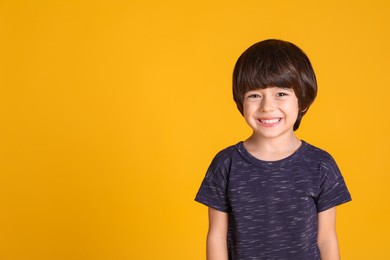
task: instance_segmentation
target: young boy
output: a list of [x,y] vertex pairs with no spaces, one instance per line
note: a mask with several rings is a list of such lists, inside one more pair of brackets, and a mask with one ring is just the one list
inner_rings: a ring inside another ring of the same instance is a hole
[[339,259],[339,252],[335,226],[336,206],[351,200],[348,190],[341,174],[334,160],[328,153],[301,140],[294,133],[298,128],[303,117],[316,97],[317,85],[314,71],[308,58],[301,49],[291,43],[279,40],[266,40],[253,45],[242,54],[236,63],[233,75],[233,96],[239,110],[253,131],[252,135],[247,139],[223,150],[216,155],[209,168],[198,192],[195,200],[209,207],[209,229],[207,237],[207,260],[239,259],[314,260]]

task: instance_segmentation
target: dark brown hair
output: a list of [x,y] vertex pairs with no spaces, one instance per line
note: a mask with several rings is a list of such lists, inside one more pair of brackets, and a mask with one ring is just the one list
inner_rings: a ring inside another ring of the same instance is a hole
[[294,125],[294,130],[298,129],[302,118],[313,102],[317,94],[317,84],[315,74],[309,59],[305,53],[298,47],[292,43],[280,40],[270,39],[255,44],[248,48],[239,58],[236,63],[233,74],[233,97],[239,110],[243,115],[243,104],[244,94],[249,91],[261,88],[276,87],[289,88],[293,89],[298,99],[299,112],[298,117]]

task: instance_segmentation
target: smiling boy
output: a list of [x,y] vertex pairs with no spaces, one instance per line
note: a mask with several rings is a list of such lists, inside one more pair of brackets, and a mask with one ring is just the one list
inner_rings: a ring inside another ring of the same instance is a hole
[[294,131],[298,129],[302,118],[308,110],[317,95],[317,83],[310,61],[301,49],[291,43],[279,40],[267,40],[255,44],[246,50],[237,61],[233,75],[233,94],[237,107],[252,130],[252,135],[247,139],[219,152],[212,161],[195,199],[209,207],[209,229],[207,237],[207,260],[284,259],[312,260],[317,259],[340,259],[335,225],[336,217],[336,206],[351,200],[347,187],[334,159],[326,152],[299,139]]

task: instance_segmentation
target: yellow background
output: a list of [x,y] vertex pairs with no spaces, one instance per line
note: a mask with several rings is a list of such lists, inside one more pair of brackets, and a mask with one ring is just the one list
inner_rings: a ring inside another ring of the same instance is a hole
[[320,95],[301,124],[299,137],[330,152],[338,161],[353,197],[353,202],[341,206],[338,211],[338,229],[343,259],[390,259],[388,245],[390,211],[389,194],[389,147],[390,3],[384,0],[358,1],[224,1],[56,0],[1,0],[0,7],[0,260],[121,259],[204,259],[207,224],[206,207],[192,201],[207,168],[216,151],[246,138],[251,133],[233,104],[231,92],[231,75],[234,64],[239,55],[254,42],[268,38],[278,38],[294,42],[308,54],[316,71]]

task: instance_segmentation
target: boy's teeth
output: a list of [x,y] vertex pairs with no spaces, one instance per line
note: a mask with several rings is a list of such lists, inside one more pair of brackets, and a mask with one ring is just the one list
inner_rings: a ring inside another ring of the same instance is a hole
[[274,124],[278,122],[280,120],[278,119],[273,119],[269,120],[259,120],[263,123],[268,124]]

